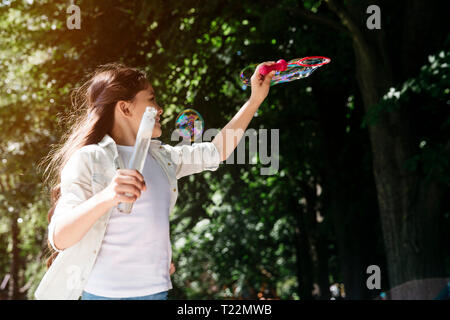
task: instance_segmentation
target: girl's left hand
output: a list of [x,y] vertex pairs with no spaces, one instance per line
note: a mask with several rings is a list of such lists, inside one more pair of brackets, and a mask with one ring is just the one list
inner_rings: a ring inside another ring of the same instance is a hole
[[170,268],[169,272],[171,276],[175,271],[176,270],[175,266],[173,262],[171,262]]
[[272,71],[264,76],[259,73],[259,68],[264,65],[270,66],[276,63],[273,60],[268,62],[264,62],[260,64],[256,67],[255,71],[251,78],[251,90],[252,90],[250,99],[258,102],[262,103],[267,96],[270,88],[271,79],[275,75],[275,71]]

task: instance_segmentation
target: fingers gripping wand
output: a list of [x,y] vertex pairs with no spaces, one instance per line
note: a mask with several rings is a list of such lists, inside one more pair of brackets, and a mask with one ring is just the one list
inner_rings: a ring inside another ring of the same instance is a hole
[[286,71],[288,65],[286,61],[282,59],[280,59],[274,64],[270,66],[264,65],[260,67],[259,71],[261,75],[265,75],[269,73],[274,70],[277,71]]
[[[128,169],[135,169],[142,173],[145,162],[150,144],[153,130],[155,122],[155,118],[157,113],[156,109],[152,107],[147,107],[142,117],[138,131],[135,144],[133,153],[128,165]],[[118,203],[118,210],[123,213],[130,213],[134,203],[130,203]],[[126,196],[133,196],[133,194],[126,193]]]

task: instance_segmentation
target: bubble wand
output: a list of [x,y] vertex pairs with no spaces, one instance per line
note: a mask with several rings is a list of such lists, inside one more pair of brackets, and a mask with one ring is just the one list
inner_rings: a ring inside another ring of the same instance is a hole
[[[138,131],[134,148],[133,153],[128,165],[128,169],[135,169],[142,173],[150,144],[156,117],[157,111],[154,107],[147,107],[142,117]],[[119,203],[118,208],[119,212],[126,213],[131,213],[133,203]],[[125,195],[130,197],[134,194],[127,193]]]
[[[266,75],[275,69],[276,72],[271,81],[271,86],[274,85],[308,77],[318,68],[330,62],[330,58],[319,56],[311,56],[298,59],[294,59],[287,62],[282,59],[278,60],[275,64],[268,66],[264,65],[259,68],[259,73],[262,75]],[[240,79],[244,85],[241,87],[245,90],[250,83],[251,76],[252,76],[256,66],[256,64],[252,64],[242,70],[240,74]]]

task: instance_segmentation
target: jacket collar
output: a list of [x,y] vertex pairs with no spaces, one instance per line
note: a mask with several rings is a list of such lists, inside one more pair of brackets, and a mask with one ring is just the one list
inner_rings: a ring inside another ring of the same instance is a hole
[[[110,135],[106,134],[103,138],[98,144],[100,147],[105,148],[110,150],[110,153],[112,150],[114,164],[116,168],[126,168],[125,165],[122,160],[118,153],[116,142],[114,140]],[[152,139],[149,148],[152,153],[157,151],[158,147],[163,143],[159,140]]]
[[[110,144],[115,146],[116,144],[116,143],[110,135],[106,134],[105,135],[102,140],[98,143],[99,146],[103,148],[110,145]],[[160,146],[162,142],[160,140],[152,139],[150,144],[150,148],[154,148]]]

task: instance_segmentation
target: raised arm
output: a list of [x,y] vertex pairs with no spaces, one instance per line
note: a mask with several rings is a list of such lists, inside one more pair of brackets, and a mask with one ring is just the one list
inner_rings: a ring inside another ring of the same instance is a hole
[[261,104],[267,96],[269,91],[271,79],[275,73],[275,70],[264,76],[259,73],[259,68],[263,65],[272,65],[276,62],[270,61],[272,62],[265,62],[257,66],[254,73],[251,78],[251,95],[249,99],[226,125],[215,137],[212,142],[216,146],[220,153],[221,161],[225,161],[238,145],[248,125]]

